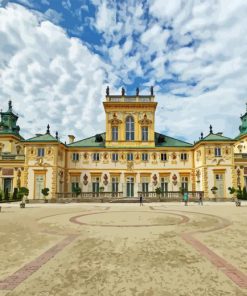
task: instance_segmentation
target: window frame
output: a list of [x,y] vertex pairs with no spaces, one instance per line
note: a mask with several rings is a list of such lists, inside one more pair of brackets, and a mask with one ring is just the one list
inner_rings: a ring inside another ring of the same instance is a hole
[[188,153],[184,152],[183,151],[180,155],[180,159],[183,161],[187,161],[188,159]]

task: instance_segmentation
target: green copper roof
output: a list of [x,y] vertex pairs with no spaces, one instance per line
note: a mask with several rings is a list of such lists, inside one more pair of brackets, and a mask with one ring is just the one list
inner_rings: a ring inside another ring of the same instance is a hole
[[190,147],[194,146],[190,143],[180,140],[158,133],[155,133],[155,147]]
[[234,139],[227,137],[224,136],[220,133],[213,134],[215,133],[209,133],[207,136],[199,140],[199,142],[202,141],[234,141]]
[[59,142],[58,139],[57,139],[51,135],[49,134],[44,134],[40,135],[30,138],[24,141],[27,142]]
[[[158,147],[190,147],[193,145],[192,144],[170,137],[157,133],[155,133],[155,146]],[[105,147],[105,133],[101,133],[101,134],[91,137],[75,142],[68,144],[68,147]],[[117,147],[119,148],[128,148],[126,147]],[[139,148],[145,149],[145,147],[141,147]],[[137,147],[133,147],[134,150]],[[112,147],[115,148],[117,148],[116,147]]]
[[67,145],[70,147],[105,147],[105,133],[101,133],[101,134],[96,135],[85,139],[74,142],[70,144]]
[[0,123],[0,135],[14,135],[22,139],[23,139],[19,134],[20,128],[17,124],[18,117],[12,110],[12,103],[13,102],[9,101],[9,107],[7,111],[5,112],[0,112],[0,118],[1,116]]

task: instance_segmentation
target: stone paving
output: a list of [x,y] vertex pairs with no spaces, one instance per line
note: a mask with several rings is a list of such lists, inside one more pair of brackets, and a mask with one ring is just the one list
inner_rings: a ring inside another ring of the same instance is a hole
[[[128,236],[124,229],[133,228],[132,232],[129,233],[129,238],[135,234],[135,229],[142,229],[142,235],[146,236],[145,231],[155,234],[155,227],[158,236],[165,232],[170,233],[175,230],[176,235],[181,238],[184,242],[209,262],[240,290],[234,294],[230,293],[229,295],[247,295],[247,269],[241,268],[229,258],[225,258],[219,255],[217,251],[211,248],[197,237],[203,235],[216,232],[215,240],[225,228],[235,226],[236,221],[239,217],[235,218],[233,214],[232,219],[226,215],[216,215],[214,210],[206,205],[202,208],[198,207],[190,207],[182,208],[176,205],[165,205],[159,204],[145,207],[145,209],[134,206],[121,205],[113,206],[97,205],[83,206],[83,210],[78,208],[77,212],[73,207],[74,214],[66,206],[57,208],[52,205],[52,213],[48,215],[41,214],[35,219],[37,226],[44,225],[49,222],[51,226],[48,230],[40,229],[40,232],[47,232],[65,237],[48,249],[43,251],[40,255],[28,262],[6,277],[0,280],[0,291],[14,291],[24,283],[28,283],[31,277],[40,270],[45,269],[47,264],[52,261],[56,264],[56,256],[60,253],[66,253],[66,248],[82,236],[82,232],[85,236],[85,230],[90,232],[90,227],[95,230],[90,233],[96,236],[103,229],[110,229],[111,237],[118,236]],[[98,294],[92,293],[88,290],[84,295],[116,295],[109,292]],[[114,228],[118,229],[123,229],[123,232],[113,232]],[[121,295],[140,295],[129,292]],[[238,214],[235,207],[232,212]],[[105,235],[105,239],[109,234],[106,230]],[[23,295],[19,292],[12,295]],[[61,295],[59,294],[50,294],[49,291],[47,295]],[[244,214],[245,209],[239,210]],[[64,213],[59,213],[62,208]],[[241,260],[241,255],[236,259]],[[29,294],[32,295],[42,295],[40,294]],[[187,295],[197,295],[192,293]],[[238,254],[238,250],[236,250],[236,255]],[[37,208],[36,212],[40,212]],[[73,250],[73,246],[69,248]]]

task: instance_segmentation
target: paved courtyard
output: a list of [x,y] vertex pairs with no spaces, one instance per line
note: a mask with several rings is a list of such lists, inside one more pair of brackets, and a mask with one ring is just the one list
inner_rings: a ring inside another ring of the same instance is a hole
[[48,296],[100,295],[113,296],[130,295],[140,296],[209,295],[247,295],[247,205],[237,207],[232,203],[206,203],[202,206],[192,203],[187,207],[179,203],[151,203],[141,207],[137,204],[30,204],[24,209],[20,209],[18,204],[3,204],[0,219],[1,246],[0,251],[0,295],[27,296],[32,295]]

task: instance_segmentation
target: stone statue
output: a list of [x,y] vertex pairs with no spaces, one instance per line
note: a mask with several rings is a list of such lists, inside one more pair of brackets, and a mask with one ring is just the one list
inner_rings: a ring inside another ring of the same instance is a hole
[[109,96],[110,92],[109,86],[107,86],[106,91],[106,96]]
[[154,96],[154,87],[152,86],[151,85],[150,90],[151,96]]
[[210,134],[212,134],[213,133],[212,126],[211,124],[210,126]]
[[122,90],[121,93],[122,91],[122,96],[125,96],[125,90],[122,86]]
[[47,128],[47,129],[46,133],[49,134],[50,134],[50,125],[48,123]]
[[139,96],[139,88],[136,88],[136,96]]

